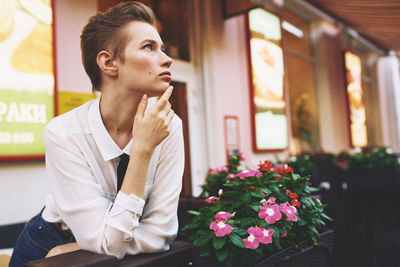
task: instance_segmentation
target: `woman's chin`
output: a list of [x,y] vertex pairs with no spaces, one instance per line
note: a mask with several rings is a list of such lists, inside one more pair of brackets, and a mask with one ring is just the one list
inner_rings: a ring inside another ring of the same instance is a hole
[[148,97],[158,97],[162,96],[169,86],[169,84],[167,87],[160,89],[158,89],[150,90],[146,93]]

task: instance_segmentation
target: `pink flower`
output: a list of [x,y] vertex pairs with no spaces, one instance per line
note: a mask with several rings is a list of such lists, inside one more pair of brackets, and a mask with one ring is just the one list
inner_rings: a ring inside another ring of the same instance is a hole
[[255,227],[251,227],[246,231],[250,234],[249,235],[246,239],[243,239],[243,241],[245,245],[246,248],[253,249],[257,249],[259,245],[260,242],[256,236],[257,234],[257,229],[253,228]]
[[266,203],[267,205],[274,204],[276,199],[275,197],[270,197]]
[[236,175],[238,177],[242,180],[246,177],[256,176],[257,177],[261,177],[262,175],[263,174],[259,171],[257,170],[246,170],[241,172]]
[[274,224],[274,223],[282,218],[282,214],[281,213],[278,205],[277,204],[273,204],[273,205],[264,206],[260,206],[260,211],[258,214],[261,219],[265,219],[265,221],[269,224]]
[[260,227],[256,229],[256,236],[260,243],[267,244],[272,243],[272,236],[274,232],[275,231],[271,229],[267,229],[264,227]]
[[214,230],[214,234],[218,237],[222,237],[231,233],[233,229],[233,227],[221,220],[216,220],[210,224],[210,229],[213,230]]
[[218,220],[223,220],[228,219],[234,216],[233,215],[233,214],[227,212],[222,211],[218,212],[215,216],[215,219]]
[[263,199],[259,202],[261,203],[265,206],[268,205],[275,204],[275,202],[276,198],[274,197],[270,197],[268,200],[268,201],[264,199]]
[[281,236],[282,237],[286,237],[287,235],[287,233],[281,233],[280,237]]
[[232,179],[233,179],[237,176],[235,174],[231,173],[230,172],[227,176],[227,178]]
[[286,202],[281,204],[280,207],[281,212],[285,214],[287,218],[288,222],[289,220],[292,221],[297,222],[297,215],[296,217],[297,209],[295,207],[290,205]]
[[218,200],[219,198],[214,196],[210,196],[212,197],[207,197],[209,198],[205,199],[205,202],[209,203],[210,204],[211,204],[213,200]]
[[242,161],[245,160],[244,154],[243,153],[239,151],[238,154],[240,158]]
[[225,166],[220,166],[216,168],[215,171],[219,173],[223,172],[227,172],[228,170],[229,169]]

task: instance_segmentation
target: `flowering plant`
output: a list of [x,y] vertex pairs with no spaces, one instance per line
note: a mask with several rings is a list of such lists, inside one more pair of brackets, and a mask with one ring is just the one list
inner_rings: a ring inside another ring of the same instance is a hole
[[238,168],[240,161],[240,156],[234,156],[229,162],[228,166],[219,168],[210,173],[216,180],[224,181],[217,194],[209,196],[205,199],[206,205],[197,211],[189,211],[194,217],[191,223],[182,229],[190,231],[190,238],[195,246],[199,248],[199,256],[215,256],[220,261],[225,263],[229,266],[250,266],[276,251],[289,246],[294,245],[307,238],[312,238],[316,244],[319,234],[316,226],[325,224],[322,218],[331,219],[323,213],[323,206],[320,201],[309,195],[318,189],[309,186],[308,177],[303,177],[293,172],[292,168],[285,164],[273,164],[267,161],[258,165],[258,169],[241,171]]

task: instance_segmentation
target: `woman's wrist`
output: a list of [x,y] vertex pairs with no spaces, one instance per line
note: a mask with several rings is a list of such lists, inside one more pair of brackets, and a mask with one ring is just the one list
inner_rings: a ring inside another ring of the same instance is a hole
[[154,151],[155,147],[154,148],[151,146],[142,142],[133,142],[131,150],[131,156],[134,155],[136,155],[142,157],[147,157],[151,158],[152,155]]

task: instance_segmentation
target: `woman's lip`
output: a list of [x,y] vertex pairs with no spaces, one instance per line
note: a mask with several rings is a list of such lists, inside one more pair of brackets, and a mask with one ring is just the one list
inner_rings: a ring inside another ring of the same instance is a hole
[[171,73],[168,71],[166,71],[158,75],[162,78],[160,79],[162,79],[168,82],[170,82],[172,80]]
[[172,78],[170,75],[164,74],[165,75],[160,75],[161,79],[165,80],[165,81],[169,82],[173,79]]
[[166,75],[171,76],[171,72],[167,71],[160,73],[159,76],[163,76]]

